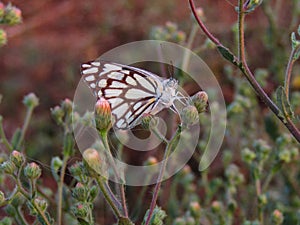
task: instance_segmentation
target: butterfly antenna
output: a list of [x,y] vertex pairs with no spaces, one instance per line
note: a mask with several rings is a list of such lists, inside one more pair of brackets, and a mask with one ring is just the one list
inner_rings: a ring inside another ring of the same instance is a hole
[[174,65],[172,60],[170,60],[170,64],[168,66],[168,70],[169,76],[172,78],[170,79],[174,79]]

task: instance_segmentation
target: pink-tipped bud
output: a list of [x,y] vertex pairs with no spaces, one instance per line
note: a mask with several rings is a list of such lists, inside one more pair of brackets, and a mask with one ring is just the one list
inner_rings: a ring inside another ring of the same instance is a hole
[[208,97],[207,93],[203,91],[200,91],[198,92],[194,95],[192,97],[192,101],[198,112],[199,113],[201,113],[205,111],[207,106],[208,101]]
[[38,179],[41,175],[41,171],[40,167],[35,163],[34,162],[27,164],[27,165],[24,170],[24,173],[26,177],[32,180],[34,179]]
[[15,166],[19,168],[25,161],[25,158],[23,154],[15,150],[11,153],[10,158],[10,159],[15,165]]
[[16,7],[9,4],[5,9],[3,17],[3,22],[9,25],[14,25],[18,24],[22,22],[22,13],[20,9]]
[[83,155],[84,161],[86,162],[88,170],[91,174],[91,175],[95,174],[97,175],[101,175],[102,173],[102,168],[103,164],[99,154],[97,150],[95,149],[89,148],[85,150],[82,155]]
[[95,106],[95,121],[97,130],[100,132],[106,131],[110,129],[111,127],[112,120],[111,113],[111,108],[109,103],[106,99],[101,97],[96,103]]

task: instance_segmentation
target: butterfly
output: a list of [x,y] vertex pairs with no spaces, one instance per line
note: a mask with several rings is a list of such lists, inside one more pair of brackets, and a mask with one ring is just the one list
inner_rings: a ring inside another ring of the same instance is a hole
[[115,118],[114,122],[114,126],[119,129],[129,129],[134,127],[141,123],[141,119],[143,115],[148,114],[155,115],[165,108],[169,108],[176,113],[180,115],[178,106],[174,103],[177,101],[183,106],[189,105],[189,100],[182,92],[178,90],[178,81],[173,78],[165,79],[151,72],[139,68],[112,62],[98,60],[81,64],[81,73],[84,80],[98,99],[102,97],[106,99],[110,103],[112,114]]

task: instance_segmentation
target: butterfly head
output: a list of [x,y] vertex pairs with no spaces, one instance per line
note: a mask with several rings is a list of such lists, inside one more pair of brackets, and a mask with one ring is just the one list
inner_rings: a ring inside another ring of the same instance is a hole
[[178,86],[178,81],[176,79],[172,78],[168,79],[164,81],[163,82],[163,83],[165,90],[171,89],[172,91],[172,89],[176,90]]

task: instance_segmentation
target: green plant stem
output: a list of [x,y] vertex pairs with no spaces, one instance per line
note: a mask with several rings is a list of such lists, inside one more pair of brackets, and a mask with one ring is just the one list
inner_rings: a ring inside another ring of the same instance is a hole
[[[226,59],[235,65],[239,65],[238,67],[245,76],[260,98],[269,108],[286,127],[300,144],[300,132],[293,122],[290,118],[284,118],[280,115],[280,111],[276,104],[274,103],[264,91],[260,85],[256,80],[255,77],[247,65],[244,53],[245,49],[244,40],[244,19],[245,15],[243,11],[239,11],[239,27],[240,49],[239,49],[241,61],[234,57],[233,61]],[[228,49],[220,43],[219,40],[214,37],[207,29],[199,17],[197,16],[195,6],[193,0],[189,0],[190,5],[193,13],[199,25],[208,38],[219,47],[224,49]]]
[[18,193],[19,191],[32,205],[43,220],[45,225],[51,225],[46,216],[44,212],[40,210],[40,208],[35,204],[34,199],[32,199],[29,193],[23,188],[20,180],[19,177],[20,171],[19,174],[16,176],[14,176],[18,189]]
[[265,224],[264,223],[263,212],[263,208],[261,207],[263,207],[259,201],[259,197],[260,197],[262,193],[261,189],[262,191],[261,187],[261,183],[259,179],[256,179],[255,182],[255,188],[257,197],[258,205],[258,217],[260,224],[261,225]]
[[116,216],[116,217],[121,218],[122,216],[117,207],[116,208],[116,203],[114,201],[111,197],[108,191],[107,190],[106,186],[104,185],[106,182],[101,176],[97,176],[96,179],[98,185],[104,196],[104,197],[108,203],[111,207],[113,211]]
[[21,131],[21,135],[16,146],[16,149],[19,150],[20,150],[20,148],[25,136],[29,123],[30,122],[34,107],[30,106],[32,107],[29,107],[26,113],[26,114],[23,126]]
[[168,158],[171,152],[173,145],[176,141],[177,137],[180,135],[181,131],[181,127],[178,127],[175,134],[174,134],[172,138],[167,144],[165,152],[163,159],[162,165],[160,169],[153,195],[149,211],[148,217],[147,217],[145,225],[149,225],[152,215],[156,205],[159,191],[161,186],[162,180],[166,167],[168,160]]
[[126,218],[128,218],[128,212],[126,202],[124,183],[117,169],[111,152],[110,147],[108,143],[107,135],[108,135],[107,131],[103,131],[105,132],[100,132],[100,134],[102,141],[107,153],[107,155],[112,166],[114,171],[115,175],[119,181],[120,182],[119,186],[121,198],[121,202],[123,210],[124,216]]
[[295,61],[296,61],[295,57],[294,57],[297,52],[299,51],[300,46],[299,44],[298,48],[293,49],[291,52],[288,63],[286,70],[285,76],[285,80],[284,84],[285,92],[287,98],[289,101],[289,94],[290,86],[292,71],[293,66]]
[[58,184],[58,189],[57,193],[58,195],[57,212],[57,224],[60,225],[62,224],[62,209],[63,195],[63,191],[64,181],[65,173],[67,165],[67,162],[69,157],[68,156],[64,156],[62,166],[60,172],[60,178]]
[[5,134],[3,127],[3,119],[1,116],[0,121],[0,137],[1,141],[10,152],[14,151],[13,150],[13,148],[8,141]]

